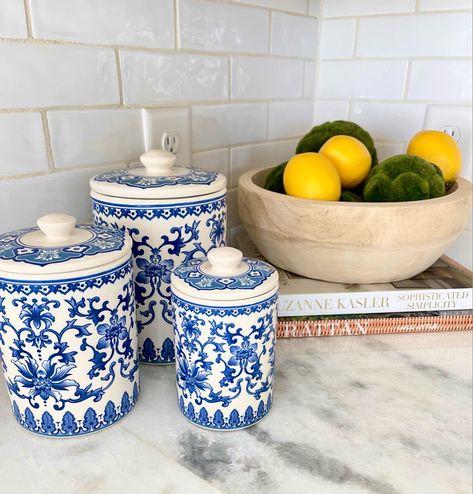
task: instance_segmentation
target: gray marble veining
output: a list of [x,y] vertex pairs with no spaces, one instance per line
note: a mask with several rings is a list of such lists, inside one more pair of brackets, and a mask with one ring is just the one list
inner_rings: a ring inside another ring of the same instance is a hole
[[273,409],[261,423],[246,430],[229,432],[206,431],[187,422],[177,409],[173,367],[143,366],[140,402],[130,416],[110,429],[90,436],[70,439],[45,439],[24,431],[14,423],[4,385],[0,392],[0,492],[20,494],[160,493],[264,493],[304,494],[313,492],[335,494],[353,493],[394,494],[402,493],[455,494],[471,493],[472,471],[472,337],[471,332],[280,340],[277,345],[277,368]]

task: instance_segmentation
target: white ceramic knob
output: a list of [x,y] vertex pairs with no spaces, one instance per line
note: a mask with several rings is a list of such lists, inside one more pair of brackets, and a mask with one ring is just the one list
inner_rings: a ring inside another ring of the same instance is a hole
[[227,276],[237,275],[241,273],[242,268],[241,263],[243,256],[242,252],[240,250],[230,247],[219,247],[209,251],[207,256],[210,266],[212,274]]
[[155,176],[170,175],[171,171],[174,166],[176,162],[176,156],[170,152],[160,149],[155,150],[151,150],[144,153],[140,157],[140,161],[146,169],[149,176]]
[[37,220],[37,225],[48,241],[67,240],[72,234],[76,224],[76,218],[66,214],[49,214],[41,217]]

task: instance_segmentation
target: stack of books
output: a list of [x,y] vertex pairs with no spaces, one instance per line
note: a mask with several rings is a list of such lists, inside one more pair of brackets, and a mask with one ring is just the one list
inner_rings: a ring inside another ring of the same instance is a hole
[[[444,255],[426,271],[410,279],[391,283],[373,284],[344,284],[327,282],[306,278],[278,269],[280,277],[280,297],[279,301],[277,337],[281,338],[425,332],[438,331],[457,331],[473,329],[473,306],[472,273]],[[245,256],[264,259],[245,231],[241,231],[236,237],[237,244]]]

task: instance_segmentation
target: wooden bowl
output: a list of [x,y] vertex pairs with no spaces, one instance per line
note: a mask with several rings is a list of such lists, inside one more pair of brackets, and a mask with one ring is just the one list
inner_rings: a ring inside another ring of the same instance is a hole
[[396,281],[409,278],[418,274],[433,264],[459,235],[468,223],[472,202],[472,184],[468,181],[459,177],[456,185],[443,197],[428,200],[392,203],[362,203],[307,200],[269,191],[263,188],[264,181],[272,167],[249,171],[240,178],[238,194],[239,213],[243,225],[263,256],[274,265],[306,277],[340,283],[378,283]]

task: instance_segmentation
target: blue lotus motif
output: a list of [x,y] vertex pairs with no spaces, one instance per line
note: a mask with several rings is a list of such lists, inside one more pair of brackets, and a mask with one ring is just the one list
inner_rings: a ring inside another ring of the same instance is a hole
[[15,382],[21,384],[25,387],[30,389],[29,396],[33,399],[38,396],[45,401],[53,397],[56,401],[60,401],[62,397],[60,392],[64,391],[73,386],[80,386],[77,382],[69,378],[72,370],[77,366],[73,365],[67,365],[59,366],[55,363],[51,363],[49,360],[42,362],[42,369],[31,357],[26,357],[24,362],[20,361],[15,361],[14,363],[18,369],[21,375],[15,377]]
[[211,372],[199,368],[194,364],[190,364],[184,359],[179,358],[178,363],[177,378],[182,381],[183,387],[188,390],[191,394],[194,393],[198,396],[200,396],[202,391],[208,390],[212,390],[211,385],[206,381]]
[[97,332],[102,335],[97,344],[97,349],[102,349],[112,347],[120,340],[124,340],[128,336],[128,332],[126,324],[126,317],[124,316],[119,318],[117,314],[113,313],[110,319],[110,324],[104,323],[97,325]]
[[229,349],[232,355],[228,362],[229,366],[245,366],[247,362],[253,363],[258,361],[258,356],[256,351],[258,347],[257,343],[249,344],[248,340],[243,341],[241,346],[232,345]]
[[170,259],[162,260],[158,250],[154,248],[149,261],[144,258],[138,258],[136,261],[137,266],[140,270],[136,276],[136,280],[138,283],[145,284],[152,282],[156,283],[157,279],[165,283],[170,283],[171,273],[174,266],[174,261]]
[[25,324],[26,325],[31,328],[42,329],[49,329],[55,320],[55,317],[49,312],[47,299],[42,299],[47,303],[40,304],[37,299],[32,299],[32,304],[24,304],[21,312],[20,313],[20,317]]

